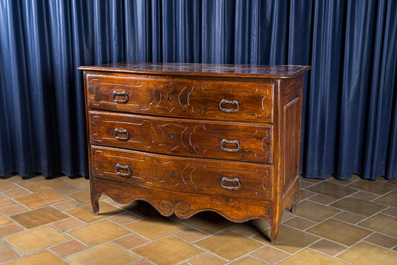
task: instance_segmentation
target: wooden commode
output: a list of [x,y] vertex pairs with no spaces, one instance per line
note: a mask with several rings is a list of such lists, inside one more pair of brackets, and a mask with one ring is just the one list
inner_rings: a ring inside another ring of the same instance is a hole
[[128,203],[134,200],[145,200],[165,216],[175,215],[180,218],[188,218],[201,211],[213,211],[234,222],[242,222],[256,218],[263,218],[271,224],[271,243],[275,243],[284,209],[294,211],[298,202],[301,140],[301,125],[304,73],[310,66],[265,66],[168,63],[123,63],[79,67],[84,73],[86,113],[89,143],[89,161],[92,205],[95,215],[99,212],[98,198],[104,193],[119,203]]

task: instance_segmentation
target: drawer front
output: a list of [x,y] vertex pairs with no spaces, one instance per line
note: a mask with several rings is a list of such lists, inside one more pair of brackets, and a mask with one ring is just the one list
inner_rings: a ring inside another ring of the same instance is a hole
[[159,153],[179,155],[193,157],[228,159],[251,162],[272,163],[272,126],[267,125],[249,124],[245,124],[230,122],[223,122],[177,119],[155,117],[97,111],[89,111],[90,140],[92,144],[105,145]]
[[149,78],[147,76],[141,77],[137,75],[102,75],[86,73],[87,101],[88,107],[108,110],[177,117],[184,117],[226,120],[268,122],[272,122],[273,90],[273,85],[270,79],[266,79],[261,82],[224,81],[203,79],[199,80],[195,79],[190,80],[186,79],[175,80],[165,76]]
[[148,153],[96,146],[92,146],[91,152],[92,166],[92,176],[132,183],[141,186],[153,187],[168,190],[234,197],[245,197],[268,200],[272,198],[271,194],[272,172],[272,166],[259,164],[203,159],[197,159],[160,155]]

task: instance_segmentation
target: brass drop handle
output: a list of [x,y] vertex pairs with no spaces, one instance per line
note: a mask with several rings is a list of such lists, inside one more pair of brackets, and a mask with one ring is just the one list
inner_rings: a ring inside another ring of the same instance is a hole
[[223,177],[221,180],[220,185],[223,189],[230,190],[238,190],[240,187],[241,182],[240,182],[239,178],[235,177],[237,178],[230,179],[226,177]]
[[[222,99],[221,101],[220,99],[218,106],[221,111],[227,113],[236,113],[239,109],[239,101],[237,100],[232,100]],[[223,108],[225,107],[221,106],[225,104],[231,104],[235,106],[235,108]]]
[[[114,91],[112,93],[112,100],[117,103],[124,104],[129,100],[129,98],[128,94],[124,91],[120,92]],[[115,98],[116,96],[121,97],[123,97],[123,99],[117,99]]]
[[[234,152],[238,152],[240,149],[240,144],[239,140],[232,140],[222,139],[220,142],[220,147],[222,151],[234,153]],[[227,147],[223,146],[227,144],[232,144],[236,145],[236,148],[225,148]]]
[[[130,176],[131,172],[129,165],[124,165],[126,166],[120,165],[118,162],[114,168],[115,173],[120,176],[125,177],[126,177]],[[121,169],[127,171],[127,173],[125,173],[118,171]]]
[[[126,141],[128,140],[130,136],[128,130],[126,129],[120,130],[122,129],[115,128],[113,132],[113,137],[118,140],[121,141]],[[120,134],[124,134],[126,136],[124,137],[117,136]]]

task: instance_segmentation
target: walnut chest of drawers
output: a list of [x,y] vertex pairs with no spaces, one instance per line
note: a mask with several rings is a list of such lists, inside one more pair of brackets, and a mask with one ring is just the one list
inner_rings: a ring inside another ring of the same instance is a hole
[[214,211],[231,221],[242,222],[256,218],[263,218],[271,224],[271,243],[275,243],[284,209],[295,210],[298,200],[299,183],[302,101],[304,74],[310,67],[306,66],[266,66],[154,63],[130,63],[126,62],[78,68],[84,71],[86,113],[89,143],[89,156],[91,199],[94,214],[99,212],[98,198],[103,193],[120,203],[126,203],[136,200],[145,200],[165,216],[175,215],[180,218],[187,218],[201,211]]

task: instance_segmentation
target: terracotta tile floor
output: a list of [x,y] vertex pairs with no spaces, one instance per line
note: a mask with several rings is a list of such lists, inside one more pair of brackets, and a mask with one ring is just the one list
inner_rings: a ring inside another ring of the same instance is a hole
[[363,180],[356,176],[347,181],[340,181],[330,177],[325,180],[301,179],[300,203],[295,214],[285,212],[277,243],[274,247],[268,242],[269,226],[264,220],[255,220],[240,224],[230,222],[214,213],[201,213],[187,220],[179,220],[174,217],[166,218],[161,216],[146,202],[135,202],[128,205],[119,205],[106,196],[102,197],[100,203],[101,210],[98,216],[93,215],[89,201],[88,179],[80,178],[73,179],[63,176],[52,179],[46,179],[40,175],[26,180],[18,176],[0,178],[0,264],[107,264],[138,264],[191,264],[195,265],[240,264],[244,265],[257,264],[351,264],[359,265],[388,264],[397,264],[397,180],[390,181],[382,179],[375,182]]

